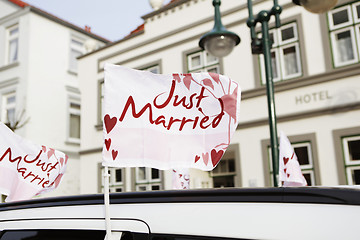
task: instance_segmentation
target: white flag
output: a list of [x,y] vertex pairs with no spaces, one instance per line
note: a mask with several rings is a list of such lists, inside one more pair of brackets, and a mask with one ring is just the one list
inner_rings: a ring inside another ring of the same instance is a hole
[[307,183],[301,171],[300,165],[298,161],[297,157],[291,144],[285,134],[281,130],[280,135],[279,160],[279,179],[284,187],[293,186],[307,186]]
[[103,165],[113,167],[150,167],[160,169],[171,169],[196,168],[209,171],[217,165],[230,143],[230,139],[236,129],[239,117],[240,89],[238,83],[225,76],[213,73],[170,74],[168,75],[154,74],[150,72],[135,70],[121,66],[106,64],[105,69],[104,94],[104,126]]
[[14,133],[4,124],[0,122],[0,193],[7,195],[5,202],[29,199],[36,195],[55,189],[59,184],[65,172],[68,158],[68,156],[61,152],[44,146],[36,145],[22,138]]
[[190,189],[190,178],[189,169],[173,169],[173,180],[172,178],[173,185],[173,189]]

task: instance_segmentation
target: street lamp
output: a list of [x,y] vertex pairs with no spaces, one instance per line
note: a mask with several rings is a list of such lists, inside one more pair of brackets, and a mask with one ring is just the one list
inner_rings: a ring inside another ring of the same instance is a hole
[[[273,0],[273,6],[269,11],[261,10],[255,18],[252,9],[252,0],[247,0],[249,16],[247,21],[247,25],[250,29],[252,54],[263,54],[264,58],[267,96],[269,125],[270,133],[271,150],[273,170],[273,178],[274,186],[278,186],[278,178],[277,180],[278,171],[279,151],[278,147],[277,128],[274,95],[273,78],[271,58],[271,47],[272,43],[269,36],[269,23],[271,16],[275,16],[275,27],[278,28],[281,26],[280,19],[280,14],[282,9],[277,0]],[[218,0],[213,0],[213,5],[215,9],[214,26],[213,30],[205,34],[200,38],[199,45],[202,49],[204,49],[216,57],[222,57],[228,55],[236,45],[240,42],[240,38],[234,33],[227,31],[221,22],[220,12],[219,7],[222,1]],[[336,5],[337,0],[292,0],[294,4],[302,6],[309,11],[315,13],[322,13],[328,11]],[[256,37],[255,27],[257,23],[261,23],[261,38]],[[219,52],[222,54],[217,54]]]
[[215,10],[214,19],[214,25],[213,29],[209,32],[205,34],[200,38],[199,45],[202,49],[204,49],[212,55],[214,56],[221,57],[228,56],[226,55],[230,54],[234,47],[240,43],[240,37],[236,34],[227,30],[223,25],[221,21],[220,9],[219,8],[221,1],[219,0],[213,0],[213,5]]

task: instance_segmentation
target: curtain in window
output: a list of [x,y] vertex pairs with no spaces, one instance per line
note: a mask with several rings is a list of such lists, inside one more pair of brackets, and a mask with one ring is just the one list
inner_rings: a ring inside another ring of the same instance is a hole
[[276,79],[279,77],[277,69],[277,62],[275,52],[272,52],[271,54],[271,58],[272,68],[273,78]]
[[74,138],[79,139],[80,137],[80,115],[70,114],[70,132],[69,134],[70,138]]
[[337,43],[338,62],[344,62],[349,61],[354,59],[354,52],[351,38],[351,34],[350,31],[345,31],[347,32],[343,32],[336,35]]
[[298,73],[299,72],[297,58],[296,54],[296,50],[294,46],[292,47],[290,47],[283,50],[284,58],[284,64],[285,74],[286,76]]
[[18,40],[17,38],[12,40],[9,43],[9,63],[13,63],[13,62],[17,61],[18,57]]

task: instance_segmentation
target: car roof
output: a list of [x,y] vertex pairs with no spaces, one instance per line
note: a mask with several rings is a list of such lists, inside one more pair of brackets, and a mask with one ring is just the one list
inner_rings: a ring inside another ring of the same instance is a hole
[[[296,187],[285,188],[282,187],[278,188],[234,188],[212,189],[184,190],[157,191],[143,192],[134,192],[110,193],[110,204],[152,203],[190,203],[231,202],[266,203],[298,203],[321,204],[360,205],[360,189],[356,188],[330,187]],[[0,211],[5,211],[10,210],[42,207],[88,205],[95,205],[104,204],[104,198],[103,194],[94,194],[90,195],[82,195],[47,198],[38,198],[30,200],[6,203],[0,204]]]

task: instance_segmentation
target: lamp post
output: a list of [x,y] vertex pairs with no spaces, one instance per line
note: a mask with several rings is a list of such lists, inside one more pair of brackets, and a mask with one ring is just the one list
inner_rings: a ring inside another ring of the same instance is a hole
[[[271,149],[273,172],[273,183],[276,188],[278,185],[278,168],[279,154],[277,132],[277,127],[274,94],[273,78],[271,58],[271,47],[272,43],[269,34],[269,23],[271,16],[275,16],[275,25],[277,29],[281,26],[280,19],[280,14],[282,9],[277,0],[273,0],[273,7],[267,11],[266,10],[260,11],[256,17],[254,17],[252,9],[252,0],[247,0],[249,16],[247,21],[247,25],[250,29],[252,54],[263,54],[264,58],[268,112],[268,116],[270,135]],[[221,20],[219,7],[222,1],[218,0],[213,0],[213,5],[215,9],[214,26],[213,30],[205,34],[200,38],[199,45],[202,49],[204,49],[216,57],[223,57],[227,55],[232,51],[233,47],[240,43],[240,38],[234,33],[230,32],[222,25]],[[322,13],[328,11],[336,5],[337,0],[292,0],[294,4],[303,6],[307,10],[314,13]],[[261,23],[261,40],[256,36],[255,27],[257,23]],[[223,54],[216,54],[219,52]]]

